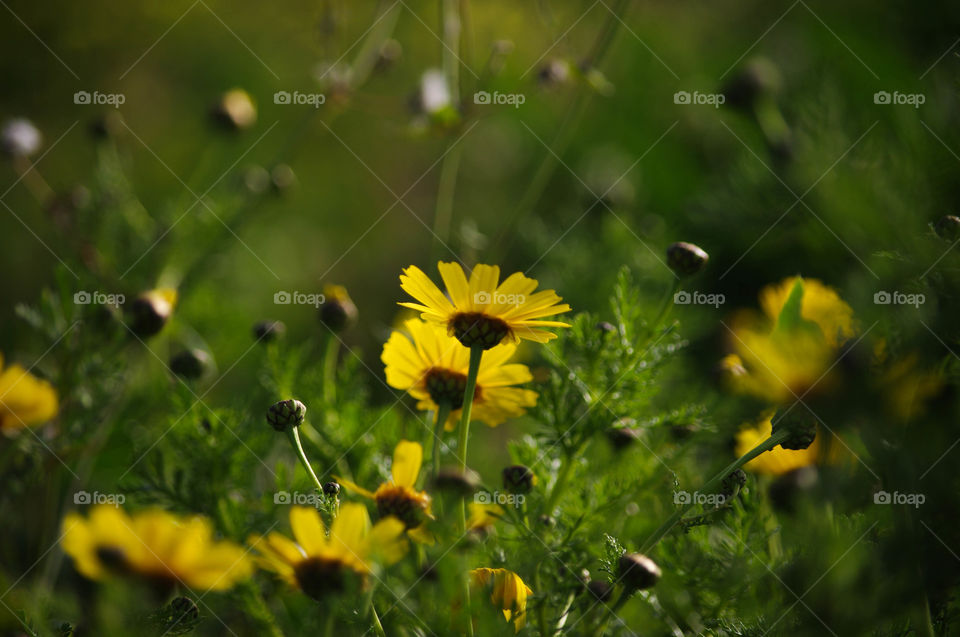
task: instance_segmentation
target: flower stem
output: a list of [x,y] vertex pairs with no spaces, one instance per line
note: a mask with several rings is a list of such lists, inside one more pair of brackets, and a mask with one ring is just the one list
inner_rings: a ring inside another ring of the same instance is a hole
[[458,452],[460,456],[461,471],[467,470],[467,448],[473,399],[476,387],[476,382],[483,351],[482,347],[474,345],[470,350],[470,357],[460,424]]
[[298,427],[291,427],[288,431],[288,436],[298,456],[301,463],[311,477],[317,488],[322,494],[323,486],[313,470],[307,457],[303,449],[298,432]]
[[446,401],[438,405],[432,443],[432,477],[434,481],[437,477],[440,466],[440,448],[445,424],[451,410],[451,404]]
[[325,413],[325,417],[332,413],[332,407],[335,400],[336,385],[335,381],[336,373],[337,361],[339,350],[339,341],[332,330],[329,330],[325,340],[323,364],[323,386],[322,384]]
[[565,455],[563,463],[555,483],[547,500],[545,511],[547,515],[552,515],[553,510],[556,506],[563,491],[565,489],[575,464],[577,456],[588,441],[584,441]]
[[[774,434],[722,470],[701,487],[700,492],[706,494],[712,494],[726,477],[754,458],[782,443],[790,434],[789,430],[785,428]],[[680,520],[693,503],[692,497],[691,501],[681,506],[658,528],[644,544],[641,550],[648,553]]]

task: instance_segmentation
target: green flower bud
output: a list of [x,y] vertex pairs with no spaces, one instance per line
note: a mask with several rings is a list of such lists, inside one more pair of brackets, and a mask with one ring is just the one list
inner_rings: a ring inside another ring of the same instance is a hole
[[701,248],[693,244],[685,242],[675,242],[669,246],[666,253],[668,266],[680,277],[687,277],[698,273],[705,267],[709,259],[709,255]]
[[789,436],[780,444],[784,449],[799,450],[808,448],[815,438],[817,431],[817,423],[814,417],[806,413],[799,413],[799,410],[791,410],[787,412],[780,410],[774,416],[772,420],[772,435],[784,430],[789,431]]
[[779,90],[782,82],[779,70],[768,58],[757,57],[747,62],[743,67],[721,90],[726,98],[726,103],[735,108],[745,109],[752,107],[755,101],[762,96],[776,94]]
[[211,357],[206,351],[198,349],[190,349],[179,352],[171,358],[169,366],[173,373],[184,378],[194,380],[200,378],[211,365]]
[[601,580],[593,580],[588,582],[586,587],[590,595],[598,601],[604,603],[611,599],[613,592],[613,586],[608,582]]
[[155,335],[165,326],[172,314],[177,300],[177,294],[175,290],[168,288],[161,288],[145,292],[132,301],[128,309],[130,320],[130,328],[138,337],[149,337]]
[[339,495],[341,487],[337,482],[331,481],[323,484],[323,492],[326,496],[331,497],[335,497]]
[[746,473],[741,469],[737,469],[722,480],[721,487],[721,493],[729,498],[734,498],[745,485],[747,480]]
[[948,241],[954,241],[960,238],[960,217],[952,215],[945,215],[938,220],[934,225],[934,229],[937,235],[941,238]]
[[283,337],[286,331],[286,326],[282,321],[270,320],[264,320],[255,324],[253,328],[253,333],[257,341],[266,343],[271,342],[279,338]]
[[266,417],[268,422],[275,430],[283,432],[300,425],[305,420],[306,406],[301,402],[294,399],[289,399],[277,402],[268,409]]
[[628,590],[641,590],[650,588],[655,585],[662,575],[661,570],[657,564],[647,556],[637,553],[624,553],[618,562],[619,578]]
[[337,285],[329,285],[324,287],[324,302],[319,308],[319,321],[335,333],[341,332],[356,321],[358,313],[355,305],[349,296],[345,287]]
[[640,432],[636,425],[635,419],[630,418],[622,418],[618,420],[606,430],[607,437],[614,449],[621,450],[631,445],[635,442],[640,439]]
[[459,497],[466,497],[471,495],[477,491],[480,487],[481,482],[477,473],[469,469],[462,471],[458,468],[448,467],[444,467],[439,470],[434,481],[434,486],[438,491],[450,493]]
[[515,494],[525,494],[530,492],[536,483],[536,477],[530,468],[522,465],[515,465],[504,468],[502,472],[504,488],[510,493]]

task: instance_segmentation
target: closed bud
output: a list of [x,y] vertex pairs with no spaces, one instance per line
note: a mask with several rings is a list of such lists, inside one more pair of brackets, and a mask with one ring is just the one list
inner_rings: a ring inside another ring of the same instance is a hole
[[439,470],[434,480],[434,486],[438,491],[450,493],[459,497],[466,497],[471,495],[479,489],[481,481],[479,475],[475,472],[469,469],[463,471],[459,468],[445,467]]
[[960,238],[960,217],[952,215],[945,215],[938,220],[934,226],[934,230],[939,237],[945,240],[954,241]]
[[257,116],[256,108],[250,95],[245,90],[237,88],[227,91],[220,99],[213,109],[213,114],[216,120],[227,127],[234,130],[240,130],[248,128],[255,123]]
[[129,305],[130,323],[130,328],[139,337],[150,337],[159,332],[169,320],[177,301],[177,291],[170,288],[159,288],[142,293]]
[[613,592],[613,588],[611,584],[602,580],[592,580],[587,585],[587,589],[591,596],[600,602],[606,602],[610,600]]
[[180,352],[172,357],[170,361],[170,368],[173,373],[184,378],[193,380],[200,378],[211,365],[211,357],[206,351],[199,349],[188,349]]
[[772,434],[776,435],[785,429],[788,433],[788,437],[780,444],[784,449],[801,450],[808,448],[816,438],[817,427],[816,419],[807,413],[799,413],[797,409],[787,411],[779,410],[772,419]]
[[341,487],[337,482],[331,481],[323,484],[323,492],[326,496],[331,497],[335,497],[339,495]]
[[675,242],[669,246],[666,253],[668,266],[680,277],[687,277],[698,273],[705,267],[709,259],[709,255],[702,249],[698,246],[691,243],[683,242]]
[[522,465],[515,465],[504,468],[502,472],[504,488],[510,493],[515,494],[525,494],[530,492],[536,483],[536,477],[533,472],[529,467]]
[[782,82],[779,70],[771,61],[765,58],[759,57],[747,62],[743,67],[721,90],[730,106],[741,109],[750,108],[758,98],[768,95],[773,95],[779,91]]
[[324,302],[319,309],[319,321],[335,333],[339,333],[355,322],[358,314],[357,308],[349,296],[345,287],[337,285],[329,285],[324,287]]
[[747,479],[746,473],[741,469],[737,469],[722,480],[721,487],[721,493],[726,496],[731,498],[736,496],[743,487],[745,486]]
[[253,333],[257,341],[267,343],[282,337],[286,331],[286,326],[282,321],[270,320],[265,320],[254,324]]
[[267,412],[267,421],[275,430],[283,432],[298,426],[303,423],[305,418],[306,408],[302,402],[294,399],[290,399],[277,402],[270,407]]
[[640,433],[636,426],[635,420],[631,418],[621,418],[606,430],[607,437],[614,449],[619,450],[624,449],[640,439]]
[[650,588],[655,585],[661,576],[661,569],[653,560],[643,554],[635,553],[624,553],[618,562],[619,578],[628,590],[642,590]]

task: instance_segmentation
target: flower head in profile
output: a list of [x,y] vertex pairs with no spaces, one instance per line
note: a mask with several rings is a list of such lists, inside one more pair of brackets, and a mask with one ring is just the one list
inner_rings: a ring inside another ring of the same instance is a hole
[[46,422],[58,414],[58,398],[55,389],[47,382],[34,376],[21,366],[16,364],[3,368],[3,358],[0,354],[0,432],[17,430],[27,426]]
[[412,539],[425,543],[433,543],[433,537],[426,528],[426,521],[432,517],[430,509],[431,497],[424,491],[418,491],[415,486],[421,469],[423,453],[421,444],[401,439],[395,448],[391,470],[392,479],[382,484],[372,492],[340,477],[336,478],[338,483],[348,490],[374,500],[380,517],[385,518],[392,516],[400,520]]
[[180,583],[192,589],[205,590],[227,590],[239,581],[251,576],[252,566],[243,548],[234,542],[213,540],[213,525],[205,518],[197,516],[184,518],[154,508],[131,516],[118,507],[103,503],[93,508],[87,519],[76,513],[69,513],[63,521],[61,543],[65,552],[73,558],[77,570],[88,579],[101,580],[113,575],[137,576],[155,585],[162,590],[167,590]]
[[290,523],[296,542],[279,533],[273,532],[264,537],[256,535],[249,537],[248,544],[260,554],[256,561],[265,569],[275,572],[290,585],[316,600],[347,590],[352,582],[363,586],[368,575],[381,565],[393,564],[404,556],[409,546],[404,536],[404,524],[394,517],[388,517],[372,525],[365,507],[357,503],[348,503],[343,505],[333,522],[328,536],[319,512],[312,508],[296,506],[290,510]]
[[857,331],[852,309],[830,288],[817,281],[792,277],[778,284],[766,287],[760,294],[760,302],[767,320],[740,320],[733,330],[732,346],[745,373],[738,375],[733,385],[739,390],[775,402],[782,402],[804,395],[817,385],[828,386],[830,382],[828,375],[839,347]]
[[416,265],[406,268],[400,278],[402,288],[415,299],[417,303],[406,302],[399,305],[420,311],[423,319],[443,326],[465,346],[489,349],[501,343],[517,343],[522,339],[544,343],[557,336],[544,328],[570,326],[566,323],[541,319],[570,311],[569,305],[560,303],[562,299],[552,289],[533,293],[539,283],[517,271],[500,283],[500,270],[498,266],[478,264],[472,271],[468,281],[460,264],[439,262],[437,267],[447,289],[447,296]]
[[[393,332],[384,347],[381,359],[384,363],[387,382],[392,387],[406,391],[418,400],[417,408],[437,411],[440,403],[447,403],[452,407],[446,423],[447,430],[452,430],[459,419],[464,400],[470,351],[438,325],[415,318],[405,322],[404,326],[408,335],[398,331]],[[485,422],[488,426],[496,426],[508,419],[523,416],[527,408],[536,405],[537,392],[514,386],[533,380],[533,376],[526,365],[507,362],[517,350],[514,344],[503,344],[494,347],[486,352],[480,364],[472,410],[472,418]]]
[[[775,476],[784,474],[800,468],[823,463],[836,463],[845,458],[850,459],[850,452],[831,434],[818,431],[813,441],[807,448],[798,450],[786,449],[779,445],[746,463],[743,468],[754,473]],[[769,438],[773,430],[772,420],[775,413],[771,411],[764,416],[763,420],[755,425],[745,427],[738,432],[736,439],[736,455],[741,456]]]
[[526,623],[526,608],[528,596],[533,594],[533,590],[526,585],[518,574],[505,569],[478,568],[470,571],[471,583],[478,588],[491,588],[491,602],[501,608],[507,621],[513,621],[516,633],[520,631]]

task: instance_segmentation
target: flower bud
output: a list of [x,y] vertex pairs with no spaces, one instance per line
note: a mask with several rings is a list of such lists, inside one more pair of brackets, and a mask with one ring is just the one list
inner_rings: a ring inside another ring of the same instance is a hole
[[257,341],[261,341],[265,343],[271,342],[279,338],[283,337],[286,331],[286,326],[282,321],[272,320],[264,320],[255,324],[253,328],[253,333]]
[[470,469],[462,472],[459,468],[445,467],[439,470],[433,483],[437,491],[448,492],[459,497],[466,497],[471,495],[479,489],[481,482],[478,474]]
[[337,482],[331,481],[323,484],[323,492],[326,496],[331,497],[335,497],[339,495],[341,487]]
[[514,465],[505,468],[502,472],[504,489],[510,493],[515,494],[525,494],[530,492],[536,483],[536,477],[531,469],[523,465]]
[[737,469],[722,480],[721,485],[721,493],[728,498],[734,498],[745,485],[747,480],[746,473],[741,469]]
[[661,577],[661,570],[657,564],[647,556],[637,553],[624,553],[618,562],[619,578],[628,590],[642,590],[654,586]]
[[245,90],[237,88],[225,92],[212,111],[216,120],[233,130],[240,130],[248,128],[255,123],[257,116],[256,108],[250,95]]
[[150,337],[159,332],[169,320],[177,301],[177,291],[171,288],[159,288],[142,293],[129,305],[130,323],[130,328],[138,337]]
[[193,380],[201,377],[210,366],[211,362],[211,357],[206,351],[199,349],[190,349],[179,352],[171,358],[169,366],[173,373],[184,378]]
[[680,277],[687,277],[698,273],[705,267],[709,259],[708,254],[698,246],[685,242],[675,242],[669,246],[666,253],[668,266]]
[[766,95],[772,95],[779,91],[782,82],[779,70],[768,58],[757,57],[747,62],[744,66],[721,90],[726,99],[726,103],[733,107],[742,109],[750,108],[759,97]]
[[41,133],[31,121],[25,118],[14,118],[5,122],[0,133],[0,146],[5,154],[12,157],[28,157],[37,153],[42,145],[43,137]]
[[345,287],[337,285],[329,285],[324,287],[324,302],[319,309],[319,321],[335,333],[339,333],[356,321],[358,312]]
[[569,79],[571,74],[570,64],[566,60],[558,59],[552,59],[539,69],[537,75],[539,83],[546,87],[550,87],[566,83]]
[[814,417],[806,413],[801,413],[797,410],[792,410],[787,411],[779,410],[772,419],[772,435],[784,430],[789,431],[789,436],[780,444],[784,449],[799,450],[808,448],[815,438],[817,431],[817,423]]
[[303,423],[305,418],[306,408],[302,402],[294,399],[290,399],[277,402],[270,407],[267,412],[267,421],[275,430],[283,432],[298,426]]
[[630,418],[622,418],[618,420],[606,430],[607,437],[614,449],[621,450],[631,445],[635,442],[640,439],[640,432],[636,425],[635,419]]
[[610,583],[602,580],[593,580],[588,582],[586,587],[590,595],[598,601],[602,603],[610,600],[613,592],[613,588]]
[[938,220],[934,226],[934,230],[939,237],[945,240],[954,241],[960,237],[960,217],[952,215],[945,215]]

